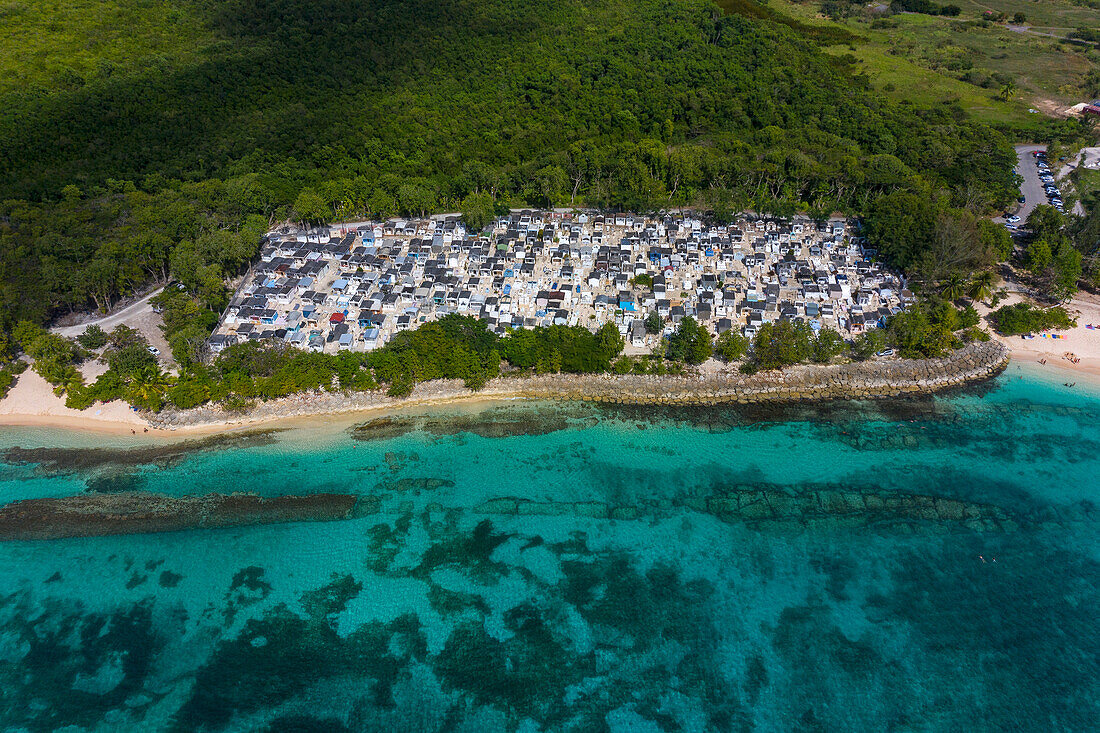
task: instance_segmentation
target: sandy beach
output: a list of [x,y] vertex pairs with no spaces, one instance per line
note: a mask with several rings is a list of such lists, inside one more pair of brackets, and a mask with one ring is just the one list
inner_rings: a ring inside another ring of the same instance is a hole
[[[1030,340],[1021,336],[1002,337],[991,330],[994,338],[1008,346],[1013,360],[1037,363],[1047,361],[1043,366],[1067,371],[1067,377],[1075,375],[1081,379],[1100,384],[1100,297],[1081,292],[1075,299],[1065,306],[1070,315],[1077,319],[1077,327],[1047,332],[1064,338],[1054,339],[1037,335]],[[1014,295],[1002,301],[999,305],[1009,305],[1022,301],[1021,297]],[[980,309],[984,317],[991,310],[984,307]],[[1074,362],[1067,357],[1071,354],[1080,361]],[[1090,324],[1095,328],[1089,329]]]
[[[973,343],[940,360],[904,360],[890,359],[825,366],[802,365],[779,371],[746,376],[726,368],[719,373],[702,368],[698,374],[679,377],[623,375],[547,375],[523,378],[499,378],[475,393],[457,380],[438,380],[419,384],[408,398],[392,398],[380,392],[327,392],[303,393],[257,404],[250,412],[236,416],[214,405],[150,416],[137,413],[121,401],[94,405],[84,412],[67,408],[48,383],[32,370],[24,371],[0,405],[0,426],[51,427],[85,433],[159,439],[176,439],[237,430],[349,421],[369,415],[416,408],[435,408],[444,405],[501,402],[526,399],[572,400],[640,404],[682,404],[687,405],[827,399],[860,399],[928,393],[991,376],[1007,364],[1008,352],[1002,345]],[[89,373],[99,367],[88,364]]]
[[107,404],[97,403],[86,410],[80,411],[66,407],[63,398],[53,394],[53,387],[29,367],[20,375],[4,399],[0,401],[0,425],[38,426],[90,430],[109,433],[128,434],[132,431],[141,432],[148,427],[148,423],[125,403],[118,400]]
[[64,398],[53,394],[53,387],[29,367],[17,378],[17,382],[0,402],[0,427],[42,427],[110,436],[140,436],[144,438],[167,440],[182,440],[210,434],[267,427],[277,424],[281,427],[327,427],[325,423],[335,423],[342,427],[351,422],[374,413],[387,413],[425,406],[443,406],[460,403],[483,407],[508,400],[504,398],[454,395],[442,396],[428,395],[394,404],[341,410],[321,411],[311,414],[279,414],[280,409],[314,401],[326,395],[298,395],[266,404],[276,408],[258,416],[249,415],[192,425],[184,425],[168,430],[153,426],[124,402],[98,403],[83,411],[65,407]]
[[[0,426],[42,427],[110,436],[138,436],[154,440],[177,440],[216,433],[277,426],[284,427],[338,423],[342,424],[374,414],[463,403],[487,404],[517,398],[493,394],[471,393],[454,385],[428,383],[419,386],[411,398],[404,400],[385,399],[376,404],[342,401],[329,394],[302,394],[265,403],[252,414],[213,419],[196,424],[174,426],[170,429],[156,427],[122,401],[97,403],[83,412],[68,408],[43,378],[31,369],[26,369],[0,403]],[[1100,297],[1082,293],[1065,307],[1079,324],[1074,328],[1048,332],[1063,338],[1000,336],[990,330],[994,338],[1008,348],[1014,362],[1031,364],[1051,372],[1061,382],[1085,381],[1100,386]],[[89,361],[81,367],[86,381],[93,381],[106,367],[96,361]],[[707,362],[699,371],[703,375],[711,375],[722,370],[725,364]],[[1012,304],[1021,300],[1020,295],[1011,295],[998,305]],[[986,318],[991,309],[981,304],[978,311]]]

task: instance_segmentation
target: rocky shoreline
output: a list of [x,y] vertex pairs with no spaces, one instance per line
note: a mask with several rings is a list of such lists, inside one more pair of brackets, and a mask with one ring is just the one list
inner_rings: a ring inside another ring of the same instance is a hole
[[615,375],[582,375],[560,374],[497,378],[477,392],[464,387],[460,380],[440,380],[418,384],[410,397],[393,398],[380,391],[350,393],[320,392],[297,395],[258,404],[247,413],[231,413],[214,404],[187,410],[169,410],[146,417],[151,427],[168,430],[209,425],[244,425],[295,417],[436,404],[467,400],[565,400],[625,404],[698,405],[775,403],[848,399],[870,399],[925,395],[986,380],[1002,372],[1009,362],[1009,351],[1000,341],[974,342],[942,358],[921,360],[891,359],[823,366],[803,365],[752,375],[731,371],[693,376]]
[[214,494],[176,497],[138,492],[109,494],[85,494],[66,497],[33,499],[13,502],[0,508],[0,541],[35,540],[164,532],[191,529],[204,529],[306,521],[328,521],[349,518],[356,515],[357,496],[341,494],[322,494],[265,498],[252,494]]

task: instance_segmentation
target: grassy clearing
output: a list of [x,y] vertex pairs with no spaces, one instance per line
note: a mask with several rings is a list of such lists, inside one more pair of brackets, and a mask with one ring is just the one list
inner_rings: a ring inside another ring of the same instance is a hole
[[1088,169],[1080,168],[1071,175],[1078,194],[1082,201],[1092,201],[1094,196],[1100,195],[1100,171]]
[[[978,120],[995,124],[1006,124],[1022,130],[1041,127],[1046,123],[1027,111],[1032,107],[1047,112],[1082,101],[1086,74],[1100,66],[1100,51],[1060,42],[1056,39],[1014,32],[1002,25],[977,20],[985,9],[1016,13],[1017,6],[1042,9],[1041,22],[1063,24],[1070,28],[1095,22],[1100,13],[1057,0],[1042,4],[1023,0],[959,3],[965,9],[958,19],[908,13],[883,18],[855,17],[834,21],[820,15],[821,3],[771,0],[769,7],[773,12],[788,16],[824,36],[825,28],[848,31],[851,39],[832,44],[827,50],[837,55],[852,54],[875,87],[897,98],[923,105],[956,101]],[[1015,88],[1008,103],[998,99],[1000,89],[1010,80]]]
[[977,17],[987,10],[1006,13],[1010,17],[1019,12],[1027,16],[1026,25],[1039,28],[1073,29],[1081,26],[1096,27],[1100,22],[1100,11],[1083,5],[1076,5],[1066,0],[987,0],[951,0],[962,9],[962,17]]

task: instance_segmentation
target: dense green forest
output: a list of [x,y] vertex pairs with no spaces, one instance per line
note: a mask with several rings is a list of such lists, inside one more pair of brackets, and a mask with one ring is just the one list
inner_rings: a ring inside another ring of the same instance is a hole
[[[39,61],[27,83],[0,85],[0,299],[5,329],[23,317],[40,322],[71,309],[106,307],[152,280],[172,274],[216,308],[221,282],[252,255],[268,222],[475,208],[489,198],[497,206],[578,204],[643,211],[693,203],[723,216],[743,208],[784,213],[865,212],[881,195],[901,191],[937,203],[946,211],[985,211],[1013,197],[1012,153],[1001,133],[970,122],[951,104],[925,110],[881,98],[843,60],[822,54],[808,34],[767,18],[726,15],[708,0],[587,0],[581,2],[334,0],[117,0],[111,5],[134,26],[132,50],[123,35],[98,45],[76,32],[80,17],[57,22],[59,43],[44,50],[41,37],[4,36],[7,64],[32,42]],[[145,24],[177,24],[187,44],[176,42]],[[13,24],[35,10],[7,13]]]

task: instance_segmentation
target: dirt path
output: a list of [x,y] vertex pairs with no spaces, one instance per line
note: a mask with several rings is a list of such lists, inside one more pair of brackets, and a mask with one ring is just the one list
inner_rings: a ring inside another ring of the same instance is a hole
[[164,288],[159,288],[143,298],[116,312],[97,319],[73,326],[62,327],[51,329],[62,336],[71,337],[79,336],[92,325],[97,325],[105,331],[109,331],[116,326],[129,320],[138,318],[146,313],[152,313],[151,299],[162,292]]
[[97,325],[105,331],[109,331],[121,324],[137,330],[144,336],[149,343],[160,351],[159,362],[170,368],[175,366],[169,346],[160,327],[163,322],[161,316],[153,310],[150,300],[164,290],[159,288],[141,299],[116,312],[95,320],[72,326],[53,328],[54,332],[70,338],[82,335],[91,325]]

